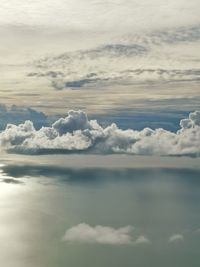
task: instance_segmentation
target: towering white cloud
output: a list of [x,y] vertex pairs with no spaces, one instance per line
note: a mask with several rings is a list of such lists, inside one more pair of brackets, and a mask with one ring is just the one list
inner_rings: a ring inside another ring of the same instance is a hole
[[5,130],[0,133],[0,144],[2,149],[12,152],[19,153],[35,154],[40,153],[56,153],[63,152],[68,153],[72,152],[97,153],[101,154],[110,153],[124,153],[140,155],[185,155],[200,156],[200,112],[196,111],[189,114],[189,118],[180,121],[180,129],[176,132],[171,132],[161,128],[153,130],[147,127],[141,131],[137,131],[129,129],[125,130],[118,128],[116,124],[112,124],[104,128],[95,120],[88,120],[87,115],[82,111],[74,111],[70,110],[66,118],[62,118],[53,123],[51,127],[43,127],[37,131],[31,121],[27,121],[23,124],[18,125],[8,124]]

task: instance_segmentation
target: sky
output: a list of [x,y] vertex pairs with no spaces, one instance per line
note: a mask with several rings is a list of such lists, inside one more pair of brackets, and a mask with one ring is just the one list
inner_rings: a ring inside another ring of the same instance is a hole
[[0,183],[0,242],[1,246],[0,261],[4,267],[19,267],[105,266],[157,266],[170,267],[199,266],[200,222],[199,206],[200,138],[200,0],[9,0],[0,0]]
[[[0,86],[0,130],[5,129],[7,123],[19,124],[31,119],[36,130],[43,126],[51,126],[61,118],[67,118],[69,110],[75,111],[80,110],[90,119],[96,119],[105,129],[114,123],[120,128],[127,129],[142,130],[147,127],[154,129],[161,128],[171,132],[175,132],[185,127],[179,125],[180,121],[187,118],[196,111],[200,110],[200,92],[199,88],[200,74],[200,60],[199,56],[200,42],[200,20],[199,16],[200,4],[198,0],[185,1],[187,0],[165,1],[161,0],[143,1],[120,0],[110,1],[99,0],[19,1],[15,0],[7,1],[1,0],[0,11],[0,32],[1,36],[0,53],[0,69],[1,73]],[[199,123],[195,121],[194,125],[199,127]]]
[[0,257],[5,267],[42,266],[54,267],[71,266],[165,266],[199,266],[200,219],[199,214],[200,104],[200,0],[31,0],[0,0],[0,197],[1,208],[0,217],[0,240],[3,244]]

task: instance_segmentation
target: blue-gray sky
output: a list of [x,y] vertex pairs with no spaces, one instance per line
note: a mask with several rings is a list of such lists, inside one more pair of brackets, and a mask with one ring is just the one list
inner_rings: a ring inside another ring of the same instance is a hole
[[[199,55],[200,43],[200,20],[199,16],[200,4],[197,0],[188,1],[184,0],[169,1],[157,0],[148,1],[144,0],[118,0],[113,1],[97,0],[22,1],[12,0],[10,1],[1,1],[0,12],[0,32],[1,36],[0,53],[1,60],[0,65],[1,76],[0,83],[0,102],[9,109],[13,104],[25,109],[33,108],[38,112],[43,112],[48,115],[63,115],[70,109],[76,110],[81,109],[91,116],[95,115],[109,117],[109,121],[117,117],[120,122],[124,119],[129,123],[129,117],[135,114],[142,114],[139,119],[144,116],[146,121],[151,117],[149,124],[150,128],[164,125],[168,128],[169,120],[175,120],[177,125],[171,125],[173,130],[178,128],[178,121],[191,112],[200,108],[200,94],[199,90],[200,72],[200,59]],[[135,126],[140,129],[149,123],[141,123]],[[158,114],[163,114],[164,111],[165,115],[158,119]],[[135,128],[131,125],[124,125],[124,128],[128,127]]]

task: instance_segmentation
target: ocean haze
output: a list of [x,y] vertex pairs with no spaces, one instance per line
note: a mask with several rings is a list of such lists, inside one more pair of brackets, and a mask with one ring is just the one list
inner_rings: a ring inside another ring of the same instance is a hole
[[[198,249],[200,240],[198,232],[200,219],[198,214],[199,206],[199,164],[195,159],[191,159],[186,167],[185,159],[178,159],[176,168],[174,161],[161,159],[162,163],[159,168],[154,160],[143,157],[137,158],[131,157],[131,163],[127,164],[127,157],[119,167],[120,157],[109,158],[96,157],[96,169],[91,158],[76,156],[72,158],[66,156],[62,163],[57,156],[50,157],[47,165],[47,157],[40,157],[35,161],[25,157],[17,160],[10,156],[1,166],[1,219],[0,228],[1,242],[6,245],[2,246],[0,260],[6,266],[42,266],[77,266],[105,266],[116,265],[129,267],[134,265],[149,266],[149,264],[156,266],[167,266],[171,265],[180,266],[198,266],[200,258]],[[98,239],[98,231],[109,234],[111,239]],[[87,235],[86,229],[93,232],[93,237]],[[6,257],[8,248],[13,257]],[[64,233],[70,233],[70,242]],[[103,167],[105,161],[111,166]],[[82,160],[85,164],[78,165]],[[135,163],[141,161],[141,165]],[[10,179],[9,183],[4,179]],[[126,239],[120,239],[127,235]],[[59,164],[55,164],[58,159]]]

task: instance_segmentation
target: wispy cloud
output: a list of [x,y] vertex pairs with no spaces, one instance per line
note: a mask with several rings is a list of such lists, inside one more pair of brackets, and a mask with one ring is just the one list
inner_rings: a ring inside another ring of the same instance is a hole
[[170,242],[168,243],[174,243],[183,242],[184,240],[184,236],[181,234],[175,234],[171,236],[170,236],[168,241]]
[[200,38],[199,24],[198,26],[173,28],[160,30],[151,31],[147,33],[136,33],[127,37],[125,36],[112,41],[110,44],[98,46],[93,48],[79,50],[71,52],[61,53],[57,55],[44,57],[34,62],[34,70],[26,75],[29,77],[45,78],[50,81],[50,85],[55,89],[91,87],[93,88],[111,85],[134,85],[143,84],[148,85],[151,83],[165,83],[172,82],[176,83],[185,82],[194,82],[198,83],[200,79],[200,66],[198,62],[194,62],[194,58],[198,59],[198,49],[199,51],[198,41]]
[[[165,69],[136,69],[130,70],[131,69],[113,73],[103,73],[99,74],[91,73],[79,79],[70,80],[69,77],[58,78],[56,79],[53,78],[51,82],[52,87],[58,90],[69,88],[93,88],[98,86],[100,88],[102,84],[103,86],[116,84],[119,85],[136,85],[155,84],[178,83],[191,82],[198,83],[200,80],[200,69],[193,69],[183,70],[173,69],[169,70]],[[38,73],[39,76],[44,76]]]

